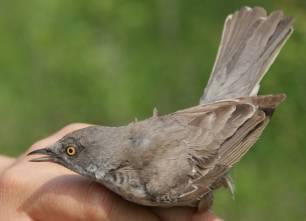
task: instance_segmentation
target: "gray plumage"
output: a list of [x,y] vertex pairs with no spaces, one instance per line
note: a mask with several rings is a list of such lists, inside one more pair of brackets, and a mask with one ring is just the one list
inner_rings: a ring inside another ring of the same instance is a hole
[[284,16],[282,11],[274,11],[268,17],[265,10],[260,7],[248,8],[250,7],[244,7],[227,17],[224,26],[222,37],[214,67],[200,102],[202,104],[208,103],[224,99],[229,99],[237,97],[250,96],[257,95],[259,88],[259,84],[261,80],[270,67],[286,41],[290,36],[293,30],[292,24],[294,19]]
[[252,147],[268,123],[274,110],[285,98],[284,94],[260,96],[249,96],[258,94],[254,92],[262,77],[267,70],[292,31],[291,20],[278,11],[267,17],[263,8],[244,8],[230,16],[226,20],[220,47],[212,74],[199,105],[162,116],[155,111],[152,117],[142,121],[133,122],[126,126],[116,127],[93,126],[70,133],[50,147],[33,151],[29,154],[44,154],[44,157],[31,160],[36,162],[47,161],[58,163],[82,175],[101,183],[127,200],[144,205],[169,207],[170,206],[196,206],[207,209],[212,204],[212,191],[222,186],[232,187],[231,183],[227,174],[232,166]]

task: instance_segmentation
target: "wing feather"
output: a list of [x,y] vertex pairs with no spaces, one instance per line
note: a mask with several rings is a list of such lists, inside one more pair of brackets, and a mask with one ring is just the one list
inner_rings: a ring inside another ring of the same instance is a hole
[[[215,108],[208,110],[215,112],[215,117],[210,126],[204,124],[205,120],[196,119],[197,124],[194,124],[194,121],[190,121],[192,126],[197,126],[199,131],[206,130],[207,127],[211,129],[210,136],[210,142],[208,146],[206,141],[202,143],[205,145],[199,145],[200,138],[191,140],[198,145],[196,145],[190,149],[191,161],[193,163],[196,170],[201,170],[194,173],[193,183],[202,186],[211,185],[218,179],[226,174],[228,170],[244,156],[247,151],[251,148],[267,125],[273,111],[285,98],[285,94],[280,94],[278,95],[272,95],[252,97],[241,98],[229,101],[225,101],[217,102]],[[208,115],[200,115],[199,117],[204,117]],[[192,113],[196,112],[193,108]]]

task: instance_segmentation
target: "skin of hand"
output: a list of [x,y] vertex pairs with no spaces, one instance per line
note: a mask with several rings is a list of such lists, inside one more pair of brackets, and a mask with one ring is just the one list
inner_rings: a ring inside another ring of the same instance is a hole
[[[121,198],[101,185],[87,179],[59,165],[51,163],[38,163],[29,162],[29,158],[26,153],[15,159],[0,156],[0,210],[1,218],[8,221],[38,221],[76,221],[90,220],[109,221],[204,221],[223,221],[211,212],[199,212],[193,208],[180,207],[172,208],[163,208],[145,207],[131,203]],[[82,124],[78,123],[69,125],[49,137],[35,143],[28,151],[32,151],[52,144],[69,132],[89,126],[88,124]]]

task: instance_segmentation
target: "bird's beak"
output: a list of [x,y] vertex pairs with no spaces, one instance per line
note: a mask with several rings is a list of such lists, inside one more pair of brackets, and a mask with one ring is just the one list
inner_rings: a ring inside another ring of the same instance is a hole
[[28,156],[31,155],[36,155],[38,154],[45,155],[45,156],[37,158],[32,159],[29,161],[34,162],[54,162],[56,158],[56,154],[49,148],[41,148],[43,149],[38,149],[31,152],[27,154]]

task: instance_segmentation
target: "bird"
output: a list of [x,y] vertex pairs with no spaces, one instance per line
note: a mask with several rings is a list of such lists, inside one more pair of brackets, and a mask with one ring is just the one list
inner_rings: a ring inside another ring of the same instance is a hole
[[152,117],[139,121],[135,121],[123,126],[114,127],[95,125],[71,132],[50,146],[32,151],[27,155],[43,155],[37,158],[31,158],[31,162],[50,162],[59,164],[77,173],[101,184],[127,200],[144,206],[167,207],[181,206],[196,207],[200,210],[206,210],[212,207],[213,201],[213,192],[221,187],[227,188],[233,193],[234,186],[229,174],[231,169],[250,149],[258,139],[269,122],[274,111],[277,107],[286,97],[284,93],[278,94],[258,95],[261,80],[272,64],[283,46],[293,32],[293,18],[285,16],[280,10],[268,14],[264,8],[245,6],[226,17],[220,44],[212,72],[198,104],[194,106],[161,116],[155,108]]

